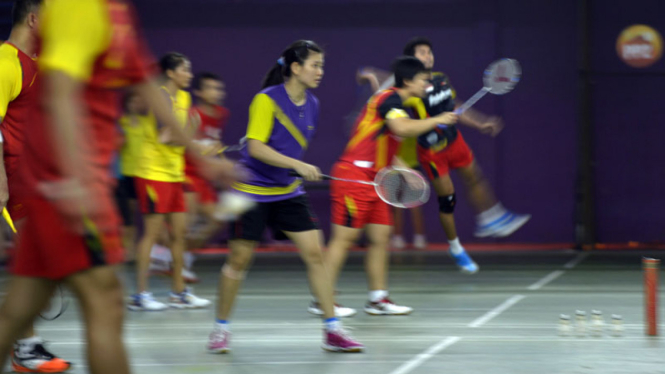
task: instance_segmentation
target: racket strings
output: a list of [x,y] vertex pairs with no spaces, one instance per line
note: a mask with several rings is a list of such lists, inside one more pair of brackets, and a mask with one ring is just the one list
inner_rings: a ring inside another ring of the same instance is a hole
[[380,197],[389,204],[402,207],[412,207],[420,205],[427,201],[429,194],[429,187],[426,181],[419,174],[405,170],[397,169],[391,169],[378,176],[376,183],[376,190]]

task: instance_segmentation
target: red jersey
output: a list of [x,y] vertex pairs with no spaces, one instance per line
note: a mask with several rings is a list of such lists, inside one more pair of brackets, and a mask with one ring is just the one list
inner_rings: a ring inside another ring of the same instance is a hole
[[391,164],[393,158],[397,153],[401,139],[392,133],[386,124],[386,119],[402,118],[409,117],[403,107],[402,100],[394,87],[377,93],[371,97],[362,110],[354,126],[351,138],[344,152],[339,161],[350,163],[365,170],[369,178],[373,179],[379,170]]
[[0,130],[4,139],[3,150],[6,164],[12,163],[14,159],[20,156],[23,146],[24,129],[29,112],[35,108],[35,81],[37,74],[37,62],[7,41],[0,46],[0,117],[3,121],[0,125]]
[[[120,89],[146,80],[150,74],[151,59],[138,32],[133,9],[126,1],[116,0],[70,1],[56,0],[45,4],[41,38],[43,46],[39,62],[40,68],[46,71],[60,71],[84,83],[83,100],[85,111],[80,130],[84,154],[90,161],[89,182],[105,190],[111,182],[110,164],[117,147],[117,133],[116,122],[120,112]],[[58,180],[61,175],[50,132],[52,126],[44,111],[43,92],[38,79],[37,84],[39,105],[30,118],[31,130],[26,133],[25,158],[26,180],[31,188],[41,181]]]
[[[196,139],[201,140],[207,139],[212,140],[221,141],[223,131],[228,121],[231,112],[226,108],[220,106],[214,107],[215,114],[212,116],[205,113],[202,109],[195,105],[191,110],[191,114],[199,119],[200,123],[195,136]],[[185,175],[196,175],[196,166],[192,163],[190,158],[186,154]]]

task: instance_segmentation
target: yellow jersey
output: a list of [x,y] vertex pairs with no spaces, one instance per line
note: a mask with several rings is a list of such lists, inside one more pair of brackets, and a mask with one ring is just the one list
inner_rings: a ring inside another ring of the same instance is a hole
[[154,117],[150,115],[125,115],[120,118],[118,122],[124,134],[124,142],[120,152],[120,171],[122,175],[132,177],[136,175],[143,142],[143,134],[146,129],[154,125]]
[[[158,125],[154,114],[150,113],[150,121],[145,123],[143,127],[143,140],[140,149],[139,161],[136,168],[136,176],[144,179],[165,182],[181,182],[185,181],[184,162],[185,147],[170,145],[160,143],[159,136]],[[182,124],[183,128],[187,125],[188,121],[191,104],[191,97],[189,93],[182,90],[178,90],[175,96],[169,95],[173,112],[177,120]],[[168,93],[168,91],[163,87],[161,88]]]

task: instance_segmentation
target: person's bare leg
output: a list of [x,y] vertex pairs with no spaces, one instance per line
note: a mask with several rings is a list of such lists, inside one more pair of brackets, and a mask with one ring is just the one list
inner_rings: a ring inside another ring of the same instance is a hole
[[144,217],[144,232],[137,246],[136,267],[137,265],[137,292],[140,293],[148,290],[149,271],[150,263],[150,255],[152,247],[157,241],[164,229],[164,222],[165,218],[163,214],[146,214]]
[[365,259],[365,266],[369,291],[388,290],[389,253],[388,249],[390,236],[392,227],[387,225],[381,225],[371,224],[366,226],[366,231],[370,244]]
[[[445,197],[453,195],[455,192],[454,186],[449,174],[433,179],[432,184],[438,197]],[[447,238],[449,241],[458,238],[455,221],[453,213],[446,213],[439,211],[439,218]]]
[[352,228],[334,224],[333,223],[331,236],[325,256],[325,263],[331,278],[331,284],[334,290],[337,284],[338,279],[347,257],[348,251],[355,243],[358,239],[362,231],[361,229]]
[[394,214],[394,230],[393,234],[396,236],[403,236],[403,234],[404,228],[403,230],[404,222],[404,216],[403,209],[398,208],[394,208],[393,210]]
[[324,257],[322,248],[323,236],[321,230],[311,230],[302,232],[284,232],[300,251],[301,256],[307,267],[308,278],[311,291],[318,301],[324,317],[326,319],[335,317],[334,306],[334,291],[329,273],[324,261]]
[[110,266],[92,268],[66,278],[66,283],[78,298],[86,328],[86,351],[90,373],[97,374],[129,374],[130,370],[126,352],[122,338],[124,313],[123,302],[123,293],[121,285],[116,273],[116,269]]
[[136,214],[137,208],[137,203],[135,199],[128,200],[129,213],[133,221],[129,225],[123,225],[122,230],[122,240],[123,246],[125,250],[125,256],[126,262],[130,262],[136,260],[136,241],[137,231],[136,224],[133,220],[134,220]]
[[416,207],[410,209],[413,225],[415,235],[421,235],[426,236],[426,230],[424,220],[423,211],[421,207]]
[[187,214],[183,212],[171,213],[167,216],[170,222],[172,239],[171,246],[171,251],[173,260],[172,267],[172,291],[177,293],[184,292],[186,285],[182,274],[182,270],[184,266],[184,259],[183,257],[186,246],[186,239],[185,239],[187,224]]
[[4,368],[7,359],[13,347],[14,342],[33,324],[34,320],[41,310],[46,307],[55,288],[56,284],[49,280],[41,278],[34,278],[17,276],[13,276],[10,280],[6,295],[0,309],[0,368]]
[[468,197],[471,204],[477,213],[483,212],[495,206],[498,202],[492,189],[477,163],[474,160],[469,166],[462,168],[456,170],[460,174],[468,192]]
[[231,240],[229,243],[230,252],[220,274],[218,293],[217,320],[228,320],[231,315],[238,292],[252,259],[254,250],[258,244],[256,241],[242,240]]

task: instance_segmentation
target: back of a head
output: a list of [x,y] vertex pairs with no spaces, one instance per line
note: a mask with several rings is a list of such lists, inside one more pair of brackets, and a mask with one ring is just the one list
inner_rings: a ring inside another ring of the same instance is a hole
[[287,49],[283,51],[276,63],[266,75],[262,84],[262,88],[266,88],[272,86],[284,83],[285,79],[286,78],[291,76],[291,65],[295,62],[303,65],[311,52],[318,53],[324,53],[323,49],[316,43],[310,40],[298,40],[290,45]]
[[405,45],[403,52],[403,55],[408,56],[415,56],[416,49],[418,46],[425,45],[432,49],[432,44],[430,40],[428,38],[424,37],[416,37],[412,39]]
[[209,72],[201,72],[195,76],[192,86],[193,90],[201,90],[203,86],[203,82],[207,80],[211,80],[219,82],[222,82],[221,78],[216,74]]
[[15,27],[23,23],[31,12],[37,12],[43,0],[15,0],[13,5],[12,12],[12,27]]
[[408,80],[413,80],[416,75],[420,73],[426,73],[429,71],[422,62],[418,59],[414,57],[410,56],[401,56],[394,61],[392,65],[392,70],[394,74],[395,80],[395,87],[400,88],[404,87],[404,82]]

